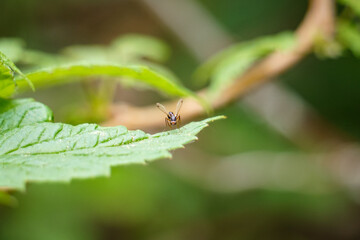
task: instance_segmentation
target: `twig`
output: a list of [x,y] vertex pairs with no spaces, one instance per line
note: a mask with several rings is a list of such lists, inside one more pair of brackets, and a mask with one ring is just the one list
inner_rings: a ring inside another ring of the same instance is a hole
[[[255,87],[267,81],[271,78],[283,72],[291,67],[295,64],[311,51],[316,35],[321,34],[328,36],[333,34],[334,30],[334,2],[331,0],[309,0],[309,7],[304,18],[296,32],[297,40],[297,44],[292,50],[285,52],[275,52],[254,66],[243,75],[239,77],[233,85],[225,90],[218,98],[210,100],[211,106],[215,109],[222,107],[228,104],[246,93]],[[111,107],[111,118],[103,124],[107,126],[120,125],[127,126],[129,129],[148,128],[163,126],[164,122],[162,114],[154,105],[143,107],[136,107],[125,104],[116,104]],[[195,100],[191,98],[184,99],[185,105],[182,110],[182,114],[188,120],[192,119],[206,113],[201,105]],[[175,109],[177,101],[170,101],[164,104],[167,109]],[[205,98],[207,89],[203,89],[197,93]]]

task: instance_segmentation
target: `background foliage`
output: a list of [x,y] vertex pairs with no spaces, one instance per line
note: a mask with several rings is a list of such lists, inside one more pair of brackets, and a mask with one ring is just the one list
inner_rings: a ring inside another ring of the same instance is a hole
[[[359,239],[358,223],[360,219],[357,181],[349,178],[346,182],[326,166],[334,160],[330,157],[320,162],[316,139],[301,147],[277,130],[244,102],[240,101],[214,113],[227,115],[227,119],[216,123],[200,135],[201,140],[182,151],[175,152],[173,159],[156,162],[146,166],[130,166],[114,168],[110,177],[85,180],[75,180],[68,184],[55,183],[29,184],[25,192],[16,192],[11,195],[0,193],[0,239],[261,239],[333,239]],[[192,79],[200,66],[193,54],[140,1],[84,0],[47,1],[43,0],[22,1],[2,0],[0,19],[0,49],[25,72],[38,72],[33,79],[36,87],[36,76],[58,80],[60,69],[53,75],[41,71],[50,65],[81,64],[80,69],[73,70],[75,76],[66,79],[70,84],[39,88],[33,93],[19,80],[20,97],[32,97],[48,106],[54,111],[55,121],[75,124],[87,122],[101,122],[107,117],[104,108],[112,99],[143,105],[163,100],[166,96],[147,89],[154,87],[135,82],[129,78],[123,78],[95,77],[81,84],[76,77],[84,74],[84,59],[89,64],[144,64],[171,81],[171,86],[182,86],[173,93],[181,96],[193,94],[184,89],[197,89],[200,83]],[[359,59],[357,2],[339,1],[336,39],[330,44],[321,38],[315,52],[287,72],[276,79],[323,120],[320,124],[314,121],[314,132],[322,134],[323,124],[336,128],[340,136],[355,143],[360,139]],[[224,31],[237,41],[249,40],[265,36],[289,37],[277,33],[294,30],[307,8],[307,1],[272,0],[238,1],[199,0],[200,6],[211,13]],[[339,169],[348,163],[356,177],[359,154],[350,150],[339,159],[356,159],[335,166]],[[263,52],[250,52],[251,62],[242,62],[246,67],[276,47],[272,46]],[[291,112],[281,111],[278,115],[284,118],[291,118]],[[156,38],[144,38],[136,34],[145,34]],[[342,3],[356,6],[351,10]],[[120,87],[115,82],[119,80],[123,83]]]

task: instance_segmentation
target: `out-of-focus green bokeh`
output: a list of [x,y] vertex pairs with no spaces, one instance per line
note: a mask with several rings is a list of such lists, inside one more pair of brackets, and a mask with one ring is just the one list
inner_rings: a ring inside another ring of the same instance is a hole
[[[275,130],[248,106],[240,101],[214,113],[227,115],[227,119],[215,123],[199,135],[199,141],[174,153],[174,158],[163,160],[143,166],[130,166],[113,168],[111,177],[86,180],[75,180],[68,184],[52,183],[29,183],[26,192],[12,193],[17,200],[14,204],[0,204],[0,239],[58,240],[97,239],[276,239],[360,239],[360,215],[359,194],[337,180],[327,168],[309,153],[305,153],[292,141]],[[119,35],[131,33],[145,34],[157,37],[169,43],[173,53],[167,65],[190,89],[196,86],[192,81],[192,75],[199,63],[194,55],[142,1],[120,0],[0,0],[0,37],[14,37],[23,39],[29,48],[54,53],[69,45],[88,44],[108,44]],[[319,59],[312,55],[276,79],[308,104],[310,108],[342,134],[356,140],[360,139],[360,60],[346,53],[342,58],[327,60]],[[274,0],[198,0],[197,3],[215,19],[226,33],[236,41],[245,40],[296,28],[306,11],[308,1]],[[71,84],[26,94],[50,106],[54,112],[56,121],[80,122],[83,118],[72,110],[86,105],[86,97],[80,84]],[[155,93],[121,89],[115,98],[139,105],[147,105],[162,99]]]

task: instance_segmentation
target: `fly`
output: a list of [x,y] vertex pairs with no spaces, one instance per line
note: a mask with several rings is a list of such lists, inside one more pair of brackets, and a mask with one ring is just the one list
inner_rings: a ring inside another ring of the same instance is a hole
[[176,109],[175,114],[172,112],[167,112],[165,107],[162,104],[158,103],[156,104],[159,109],[166,114],[165,120],[165,124],[171,128],[173,127],[171,126],[175,126],[180,124],[180,120],[181,121],[179,112],[183,103],[183,99],[180,99],[177,104],[177,105]]

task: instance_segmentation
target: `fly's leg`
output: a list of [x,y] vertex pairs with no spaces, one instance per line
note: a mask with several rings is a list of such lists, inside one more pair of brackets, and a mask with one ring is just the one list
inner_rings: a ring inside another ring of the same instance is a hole
[[172,128],[169,122],[168,118],[165,118],[165,123],[168,127]]
[[181,127],[181,119],[179,114],[176,118],[177,120],[177,128]]

